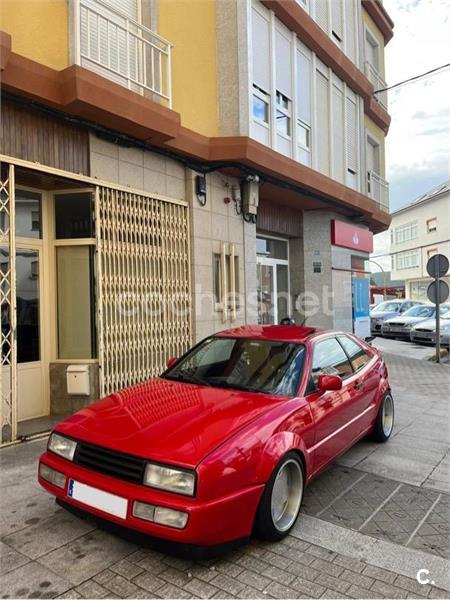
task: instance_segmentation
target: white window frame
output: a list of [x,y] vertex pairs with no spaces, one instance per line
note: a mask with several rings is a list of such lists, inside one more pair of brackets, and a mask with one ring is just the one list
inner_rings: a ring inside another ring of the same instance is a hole
[[414,240],[418,238],[418,221],[416,220],[395,227],[394,238],[394,243],[397,245]]
[[[379,42],[369,27],[364,23],[364,36],[363,43],[364,61],[369,62],[372,67],[380,74],[381,55]],[[369,59],[366,52],[366,41],[368,41],[373,47],[377,49],[377,65],[374,65]],[[370,40],[367,39],[370,38]]]
[[410,250],[406,251],[396,254],[396,270],[405,270],[418,268],[420,266],[419,257],[419,252],[416,248],[416,250]]
[[[271,95],[260,88],[255,84],[253,84],[253,88],[251,98],[251,110],[252,120],[260,125],[265,127],[270,130],[271,116]],[[253,110],[253,96],[258,98],[268,105],[268,122],[258,119],[260,118],[255,117]]]

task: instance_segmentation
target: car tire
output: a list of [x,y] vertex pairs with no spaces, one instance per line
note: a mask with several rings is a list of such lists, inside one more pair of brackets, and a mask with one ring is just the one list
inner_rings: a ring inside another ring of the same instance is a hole
[[379,408],[373,429],[370,436],[372,440],[381,443],[385,443],[390,437],[393,432],[395,412],[394,403],[391,391],[389,389],[383,396]]
[[279,541],[287,535],[294,525],[299,514],[304,492],[304,470],[302,462],[297,452],[288,452],[280,461],[273,471],[270,478],[265,487],[255,518],[255,533],[260,539],[268,541]]

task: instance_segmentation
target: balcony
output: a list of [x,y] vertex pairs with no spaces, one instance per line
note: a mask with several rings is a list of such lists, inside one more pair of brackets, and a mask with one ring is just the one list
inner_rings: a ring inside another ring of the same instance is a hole
[[385,180],[378,174],[374,170],[368,171],[367,190],[368,196],[377,202],[382,210],[389,213],[389,183]]
[[79,0],[74,3],[75,43],[76,63],[101,75],[133,91],[172,108],[171,82],[171,44],[136,20],[110,6],[105,0]]
[[[364,67],[365,65],[365,73],[367,77],[374,87],[374,91],[386,88],[387,86],[386,82],[383,79],[378,71],[370,62],[366,61]],[[385,110],[387,110],[388,106],[387,91],[385,91],[374,95],[374,97]]]

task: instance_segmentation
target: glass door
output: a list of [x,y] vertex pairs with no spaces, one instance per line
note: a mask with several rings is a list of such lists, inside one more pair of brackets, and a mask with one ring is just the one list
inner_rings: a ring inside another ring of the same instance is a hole
[[289,279],[288,241],[275,238],[257,236],[257,274],[258,296],[258,324],[278,324],[284,318],[290,316],[291,304],[290,298]]
[[275,323],[276,309],[275,278],[274,275],[274,267],[275,266],[258,262],[257,267],[258,297],[258,324],[271,324]]

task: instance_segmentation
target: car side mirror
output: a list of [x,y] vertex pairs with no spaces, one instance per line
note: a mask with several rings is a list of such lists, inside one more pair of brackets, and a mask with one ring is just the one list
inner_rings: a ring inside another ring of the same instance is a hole
[[175,365],[177,363],[178,359],[177,357],[172,357],[170,358],[169,358],[166,364],[168,369],[169,369]]
[[318,379],[318,390],[321,392],[332,391],[336,391],[342,389],[342,380],[340,376],[336,375],[320,375]]

